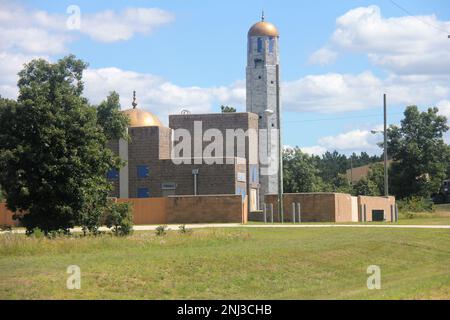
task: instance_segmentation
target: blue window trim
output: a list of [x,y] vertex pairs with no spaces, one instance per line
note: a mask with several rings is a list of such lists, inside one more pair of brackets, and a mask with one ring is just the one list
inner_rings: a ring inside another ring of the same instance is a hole
[[119,178],[119,171],[115,169],[110,169],[107,173],[107,179],[110,180],[115,180]]
[[145,165],[140,165],[138,166],[137,167],[137,174],[138,178],[142,179],[150,177],[149,176],[149,167]]
[[137,198],[148,198],[150,197],[150,193],[149,188],[141,187],[139,189],[138,187],[137,194]]

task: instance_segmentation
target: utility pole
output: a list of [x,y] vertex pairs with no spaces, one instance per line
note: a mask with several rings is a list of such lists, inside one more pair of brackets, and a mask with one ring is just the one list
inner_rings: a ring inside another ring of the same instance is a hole
[[388,181],[388,160],[387,139],[387,101],[386,94],[384,94],[384,186],[385,196],[387,197],[389,196]]

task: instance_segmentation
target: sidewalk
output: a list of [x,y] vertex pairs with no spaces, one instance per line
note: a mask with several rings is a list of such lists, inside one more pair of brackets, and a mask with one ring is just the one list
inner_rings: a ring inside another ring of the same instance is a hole
[[[269,224],[245,225],[236,223],[220,224],[190,224],[186,225],[186,228],[191,229],[214,228],[381,228],[404,229],[450,229],[450,225],[359,225],[323,224]],[[136,231],[154,231],[159,226],[153,225],[147,226],[135,226],[132,228]],[[11,233],[21,234],[25,234],[25,229],[13,229]],[[166,230],[178,230],[180,225],[168,225]],[[82,228],[75,228],[70,230],[73,232],[82,232]],[[102,227],[99,231],[109,231],[107,227]],[[2,231],[0,234],[9,233],[9,231]]]

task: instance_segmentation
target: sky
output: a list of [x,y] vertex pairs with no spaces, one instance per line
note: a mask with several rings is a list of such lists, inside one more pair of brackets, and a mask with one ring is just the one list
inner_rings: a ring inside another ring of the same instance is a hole
[[[371,130],[382,130],[383,114],[383,93],[387,94],[389,124],[399,124],[406,105],[418,105],[421,110],[437,105],[442,114],[450,117],[450,0],[407,0],[339,1],[323,0],[307,1],[243,0],[84,1],[28,1],[0,0],[0,95],[9,98],[17,97],[17,73],[25,63],[34,58],[43,58],[53,62],[71,53],[90,64],[84,75],[86,97],[94,104],[100,103],[113,89],[120,94],[123,109],[131,108],[132,92],[136,89],[139,107],[157,114],[166,125],[169,115],[187,109],[194,113],[220,112],[220,105],[229,105],[245,112],[245,78],[247,33],[252,24],[260,20],[261,10],[265,11],[266,20],[276,25],[280,33],[283,122],[283,141],[285,145],[301,147],[305,152],[317,154],[335,150],[347,154],[364,151],[374,155],[383,152],[377,145],[383,136],[371,134]],[[445,139],[450,144],[450,134]]]

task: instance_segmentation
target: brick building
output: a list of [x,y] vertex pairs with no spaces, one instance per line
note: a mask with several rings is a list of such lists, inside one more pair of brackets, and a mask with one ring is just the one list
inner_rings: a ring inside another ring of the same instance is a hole
[[[165,127],[157,117],[151,113],[137,108],[137,104],[133,100],[133,108],[125,111],[131,121],[129,131],[130,141],[111,141],[108,146],[128,164],[118,172],[112,169],[108,174],[108,178],[112,181],[114,188],[110,195],[122,198],[142,198],[181,195],[240,194],[244,197],[248,195],[248,208],[252,211],[259,210],[266,194],[282,191],[282,180],[281,141],[281,124],[279,48],[279,32],[273,24],[266,22],[263,15],[262,19],[251,27],[247,35],[248,45],[247,55],[246,84],[247,98],[246,113],[195,114],[170,115],[169,120],[169,127]],[[188,154],[174,152],[178,143],[185,143],[183,139],[179,140],[177,136],[180,131],[186,133],[193,137],[187,144]],[[214,143],[222,144],[222,150],[214,149],[214,153],[204,156]],[[173,160],[186,159],[182,165]]]
[[[114,184],[110,196],[120,198],[150,198],[177,195],[208,195],[231,194],[248,195],[249,206],[253,211],[258,209],[259,193],[258,170],[258,137],[247,133],[251,131],[256,133],[258,129],[258,116],[251,113],[227,113],[192,115],[171,115],[169,121],[169,127],[164,127],[157,117],[151,113],[137,108],[137,104],[133,101],[133,108],[123,112],[130,117],[129,141],[121,140],[109,142],[109,148],[125,161],[126,165],[119,171],[112,169],[108,174],[108,179]],[[178,129],[192,137],[190,150],[196,151],[195,141],[199,141],[196,135],[200,134],[200,154],[192,153],[188,155],[173,153],[174,149],[180,141],[175,141]],[[203,140],[210,129],[216,130],[224,139],[222,146],[223,150],[208,157],[204,157],[204,151],[211,142]],[[239,137],[232,135],[236,132],[244,133],[244,140],[243,144],[238,141]],[[226,151],[226,146],[232,143],[226,139],[235,141],[230,153]],[[240,145],[244,147],[241,151]]]

